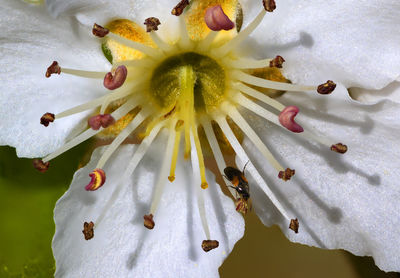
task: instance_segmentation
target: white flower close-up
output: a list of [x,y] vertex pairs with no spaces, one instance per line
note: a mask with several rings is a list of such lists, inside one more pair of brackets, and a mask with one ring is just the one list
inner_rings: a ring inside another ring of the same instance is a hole
[[[69,189],[56,204],[54,215],[56,230],[52,245],[56,266],[55,277],[219,277],[218,269],[244,233],[244,219],[251,209],[266,226],[278,225],[290,241],[327,249],[343,249],[359,256],[372,256],[376,265],[384,271],[400,271],[399,242],[400,210],[400,190],[398,186],[400,158],[400,51],[400,2],[396,0],[345,1],[295,0],[197,0],[118,1],[112,3],[104,0],[48,0],[40,6],[13,0],[1,0],[0,21],[3,31],[0,38],[2,89],[0,93],[1,121],[0,144],[15,147],[19,157],[34,158],[34,166],[43,173],[49,168],[52,160],[88,139],[95,138],[102,146],[95,149],[88,164],[76,171]],[[219,185],[215,175],[224,177]],[[210,170],[210,161],[217,166]]]

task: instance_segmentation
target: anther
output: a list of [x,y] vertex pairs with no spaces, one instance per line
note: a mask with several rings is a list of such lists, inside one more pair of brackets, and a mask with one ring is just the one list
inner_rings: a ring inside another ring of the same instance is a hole
[[276,4],[274,0],[263,0],[263,5],[265,10],[269,12],[273,12],[276,8]]
[[171,182],[173,182],[175,180],[175,176],[168,176],[168,180]]
[[320,94],[327,95],[325,94],[330,94],[335,90],[336,86],[336,85],[333,81],[329,80],[327,82],[318,86],[317,91]]
[[91,222],[87,223],[89,222],[84,222],[84,230],[83,228],[82,232],[84,235],[85,240],[89,240],[93,238],[94,236],[94,224],[91,220]]
[[298,113],[300,109],[296,106],[287,106],[287,107],[283,109],[279,115],[279,120],[280,124],[289,130],[295,133],[300,133],[304,131],[304,130],[300,125],[296,123],[294,119]]
[[94,130],[99,130],[100,128],[101,127],[106,128],[115,123],[115,119],[110,115],[112,114],[99,114],[94,116],[93,116],[88,119],[88,125]]
[[161,23],[159,19],[155,17],[150,17],[146,19],[145,20],[144,25],[146,25],[146,31],[148,32],[157,31],[158,29],[158,27]]
[[150,230],[154,228],[155,224],[154,220],[153,219],[153,214],[148,214],[150,215],[144,215],[144,225],[147,229],[151,229]]
[[114,90],[122,86],[124,83],[126,79],[127,75],[127,69],[123,64],[122,66],[118,66],[114,73],[114,74],[111,72],[109,72],[105,75],[103,84],[104,86],[105,87],[110,90]]
[[282,68],[282,65],[285,61],[283,57],[278,55],[278,57],[277,55],[274,59],[273,58],[270,62],[269,66],[271,67]]
[[183,12],[185,8],[189,5],[189,0],[183,0],[181,1],[172,9],[171,14],[176,16],[180,16]]
[[44,162],[40,159],[33,159],[33,164],[34,168],[43,173],[47,171],[50,165],[50,162]]
[[219,244],[220,243],[216,240],[203,240],[202,245],[201,245],[203,250],[206,252],[208,252],[213,249],[218,248]]
[[235,25],[224,12],[220,4],[207,9],[205,15],[205,22],[209,29],[213,31],[229,30],[233,29]]
[[110,31],[106,28],[95,23],[93,26],[92,31],[93,35],[94,35],[101,38],[105,37],[109,32]]
[[60,74],[61,72],[61,67],[59,66],[57,61],[53,61],[53,63],[47,68],[46,75],[45,73],[46,78],[48,78],[53,74]]
[[330,149],[335,152],[342,154],[346,153],[348,149],[347,145],[345,145],[341,143],[336,143],[338,144],[333,144]]
[[298,233],[299,226],[299,222],[297,218],[295,219],[291,219],[290,223],[289,228],[295,232],[296,233]]
[[282,179],[283,181],[287,181],[291,179],[291,177],[295,175],[295,170],[293,170],[289,168],[288,168],[284,171],[280,171],[278,175],[278,178]]
[[51,123],[49,122],[54,122],[55,118],[55,115],[51,113],[48,112],[46,113],[42,116],[40,120],[40,124],[44,125],[46,127]]
[[248,204],[246,200],[242,198],[238,198],[235,202],[236,207],[236,211],[237,211],[241,213],[246,214],[248,210]]
[[201,185],[202,190],[203,189],[207,189],[208,187],[208,183],[207,182],[203,182]]
[[89,175],[91,178],[91,180],[89,184],[85,186],[85,189],[88,191],[94,191],[98,189],[104,184],[106,180],[106,176],[105,172],[101,169],[98,168],[98,169],[93,170]]

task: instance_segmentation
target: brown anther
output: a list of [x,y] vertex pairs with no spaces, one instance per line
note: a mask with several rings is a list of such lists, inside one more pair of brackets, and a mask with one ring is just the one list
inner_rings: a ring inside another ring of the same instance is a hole
[[291,219],[290,223],[289,228],[295,232],[296,233],[298,233],[299,226],[299,222],[297,218],[295,219]]
[[246,200],[242,198],[238,198],[235,202],[236,210],[237,211],[245,215],[246,213],[247,215],[248,209],[248,204]]
[[146,25],[146,31],[148,32],[157,31],[158,29],[158,27],[161,23],[159,19],[155,17],[150,17],[146,19],[145,20],[144,24]]
[[189,0],[182,0],[172,9],[171,14],[176,16],[180,16],[183,12],[185,8],[189,5]]
[[51,123],[49,122],[54,122],[55,118],[55,115],[51,113],[48,112],[46,113],[42,116],[40,120],[40,124],[44,125],[46,127]]
[[263,5],[265,10],[269,12],[273,12],[276,8],[276,4],[274,0],[263,0]]
[[164,119],[166,119],[172,115],[175,111],[176,109],[176,104],[170,111],[163,116]]
[[202,244],[202,248],[205,252],[209,252],[209,251],[214,249],[217,248],[218,248],[219,244],[220,243],[216,240],[203,240]]
[[144,215],[144,226],[148,229],[153,229],[155,225],[155,222],[153,220],[153,215],[151,214],[147,215]]
[[91,222],[84,222],[84,230],[83,228],[82,232],[84,235],[85,240],[89,240],[93,238],[94,236],[94,224],[91,220]]
[[327,82],[318,86],[317,91],[320,95],[321,94],[325,95],[330,94],[335,90],[336,86],[336,85],[333,81],[329,80]]
[[175,180],[175,176],[168,176],[168,180],[171,182],[173,182]]
[[291,177],[295,175],[295,170],[293,170],[289,168],[288,168],[284,171],[280,171],[278,175],[278,177],[284,181],[287,181],[291,179]]
[[330,149],[335,152],[342,154],[346,153],[348,149],[347,145],[345,145],[341,143],[336,143],[338,144],[333,144]]
[[105,37],[109,32],[110,31],[106,28],[95,23],[93,26],[92,31],[93,35],[94,35],[101,38]]
[[33,164],[34,168],[43,173],[47,171],[49,167],[50,163],[51,162],[44,162],[40,159],[33,159]]
[[53,63],[48,67],[46,72],[45,74],[46,78],[48,78],[53,74],[60,74],[61,72],[61,67],[59,66],[57,61],[53,61]]
[[269,66],[271,67],[282,68],[283,63],[285,62],[284,58],[278,55],[274,59],[270,61],[270,65]]

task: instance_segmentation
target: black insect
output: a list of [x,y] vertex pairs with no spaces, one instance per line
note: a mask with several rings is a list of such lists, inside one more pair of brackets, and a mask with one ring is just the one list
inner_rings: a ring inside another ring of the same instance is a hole
[[249,189],[249,185],[247,180],[244,174],[245,169],[247,165],[247,163],[246,163],[242,171],[234,167],[229,166],[224,169],[225,177],[231,182],[233,186],[229,186],[233,188],[234,188],[241,197],[246,201],[250,198]]

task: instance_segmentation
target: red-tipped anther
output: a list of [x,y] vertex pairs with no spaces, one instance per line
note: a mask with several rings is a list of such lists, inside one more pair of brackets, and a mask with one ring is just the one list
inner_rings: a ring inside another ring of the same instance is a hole
[[55,115],[51,113],[47,113],[49,112],[46,113],[42,116],[40,120],[40,124],[44,125],[46,127],[51,123],[49,122],[54,122],[55,118]]
[[94,191],[101,187],[105,182],[106,180],[106,176],[105,172],[101,169],[94,169],[89,175],[91,178],[91,179],[90,183],[84,188],[88,191]]
[[94,35],[101,38],[105,37],[109,32],[110,31],[106,28],[95,23],[93,26],[92,31],[93,35]]
[[217,248],[218,248],[219,244],[220,243],[216,240],[203,240],[202,244],[202,248],[205,252],[209,252],[209,251],[214,249]]
[[330,94],[335,90],[336,86],[336,85],[333,81],[329,80],[327,82],[318,86],[317,91],[320,95],[321,94],[325,95]]
[[263,0],[263,5],[265,10],[269,12],[273,12],[276,8],[276,4],[274,0]]
[[155,225],[155,223],[153,219],[153,215],[151,214],[147,215],[144,215],[144,226],[148,229],[153,229]]
[[48,78],[53,74],[60,74],[61,72],[61,67],[59,66],[57,61],[53,61],[53,63],[48,67],[46,72],[45,74],[46,78]]
[[122,66],[118,66],[114,73],[110,72],[107,73],[104,78],[104,83],[103,81],[104,87],[105,87],[110,90],[114,90],[122,86],[124,83],[126,79],[127,75],[128,72],[126,67],[123,64]]
[[100,128],[101,127],[106,128],[115,123],[115,119],[113,118],[111,114],[99,114],[94,116],[93,116],[88,119],[88,125],[94,130],[99,130]]
[[213,31],[229,30],[233,29],[235,25],[224,12],[221,6],[220,5],[216,5],[207,9],[205,15],[205,22],[209,29]]
[[295,219],[291,219],[290,223],[289,228],[295,232],[297,235],[299,227],[299,222],[297,218]]
[[336,143],[338,144],[333,144],[330,149],[332,149],[330,150],[338,153],[343,154],[347,152],[348,148],[347,146],[341,143]]
[[89,240],[93,238],[94,236],[94,224],[91,220],[91,222],[84,222],[84,230],[83,228],[82,232],[84,235],[85,240]]
[[238,198],[235,202],[236,207],[236,211],[237,211],[245,215],[246,213],[247,215],[248,209],[248,203],[245,199],[241,198]]
[[50,163],[48,162],[44,163],[41,159],[33,159],[33,164],[34,168],[43,173],[47,171],[50,165]]
[[283,181],[287,181],[291,179],[291,177],[295,175],[295,170],[293,170],[289,168],[288,168],[284,171],[280,171],[278,175],[278,178],[282,179]]
[[158,27],[161,23],[159,19],[155,17],[150,17],[146,19],[145,20],[144,25],[146,25],[146,31],[148,32],[157,31],[158,29]]
[[298,113],[300,109],[296,106],[289,106],[285,108],[284,108],[280,114],[279,115],[279,120],[280,124],[289,130],[296,133],[300,133],[304,131],[304,130],[300,125],[296,123],[294,119]]
[[189,0],[182,0],[172,9],[171,14],[176,16],[180,16],[183,12],[185,8],[189,5]]
[[270,61],[270,65],[269,66],[271,67],[282,68],[283,63],[285,62],[284,58],[278,55],[274,59]]

